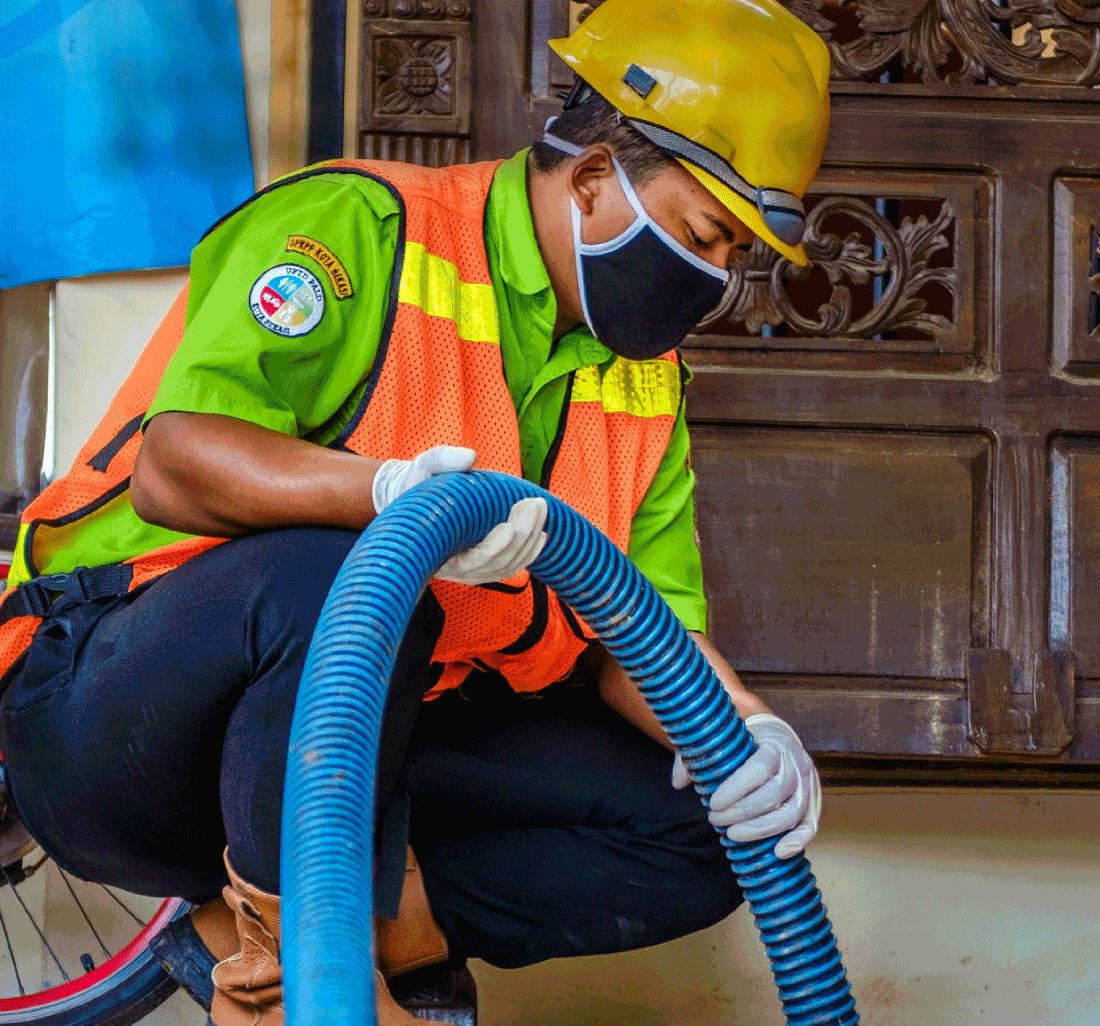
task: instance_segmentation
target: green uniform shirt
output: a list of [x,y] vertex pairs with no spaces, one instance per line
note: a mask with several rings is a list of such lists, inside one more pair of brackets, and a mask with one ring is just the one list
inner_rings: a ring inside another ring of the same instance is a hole
[[[374,361],[385,320],[398,231],[398,206],[388,189],[370,178],[334,171],[287,183],[257,198],[212,231],[193,251],[186,332],[164,375],[145,420],[165,411],[223,414],[323,444],[337,437],[355,410]],[[616,358],[583,326],[552,342],[557,305],[535,239],[526,190],[526,150],[501,165],[493,180],[485,214],[485,237],[494,292],[498,304],[504,375],[517,412],[524,478],[537,482],[561,416],[569,374],[581,366],[608,363]],[[682,406],[666,454],[632,524],[628,554],[690,630],[705,631],[706,611],[699,554],[694,531],[694,477],[688,464],[689,443]],[[83,529],[77,545],[80,564],[93,565],[124,559],[186,536],[142,523],[124,495],[114,509]],[[276,288],[286,281],[267,273],[285,263],[307,269],[307,286],[324,291],[322,315],[307,287],[288,338],[265,326],[250,306],[267,283]],[[61,553],[50,571],[66,570]],[[291,236],[300,237],[293,251],[288,248]]]

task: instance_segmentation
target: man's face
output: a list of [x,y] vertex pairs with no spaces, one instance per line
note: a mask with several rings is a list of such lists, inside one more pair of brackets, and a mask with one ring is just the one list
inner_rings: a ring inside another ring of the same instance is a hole
[[[653,219],[684,246],[718,268],[726,269],[736,264],[742,251],[751,245],[755,234],[726,208],[695,178],[678,163],[662,171],[637,191],[642,204]],[[614,238],[628,227],[636,216],[615,175],[611,173],[592,180],[593,193],[590,214],[582,219],[582,238],[585,243],[600,243]]]

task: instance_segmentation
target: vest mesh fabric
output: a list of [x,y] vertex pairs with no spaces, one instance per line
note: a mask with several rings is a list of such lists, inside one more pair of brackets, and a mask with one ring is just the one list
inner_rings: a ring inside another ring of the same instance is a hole
[[[395,187],[403,203],[405,249],[397,254],[402,274],[392,294],[406,297],[396,303],[390,335],[379,346],[373,382],[343,434],[348,450],[374,458],[410,458],[437,444],[466,445],[478,451],[477,467],[521,475],[519,426],[503,372],[496,309],[483,235],[484,209],[497,162],[438,169],[376,161],[337,161],[325,166],[373,175]],[[500,587],[479,587],[435,580],[431,586],[444,611],[444,628],[432,657],[445,666],[433,695],[460,684],[476,665],[498,668],[517,691],[534,691],[568,675],[591,634],[524,570]],[[588,368],[589,392],[575,393],[563,412],[567,425],[551,473],[549,489],[584,515],[625,552],[629,541],[631,520],[661,463],[676,418],[673,404],[654,412],[642,389],[632,399],[638,415],[621,411],[622,397],[600,400],[599,368]],[[49,530],[44,521],[81,518],[127,484],[141,442],[136,429],[101,472],[88,463],[150,407],[165,369],[183,336],[187,301],[186,287],[169,311],[68,474],[50,487],[24,512],[24,531]],[[132,588],[170,570],[224,539],[195,537],[135,556]],[[33,637],[34,618],[20,618],[0,627],[0,662],[10,666]]]

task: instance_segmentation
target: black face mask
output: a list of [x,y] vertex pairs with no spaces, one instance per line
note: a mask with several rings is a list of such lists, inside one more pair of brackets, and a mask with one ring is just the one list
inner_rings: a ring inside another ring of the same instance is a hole
[[599,341],[620,356],[633,360],[652,359],[675,347],[698,322],[721,301],[730,275],[690,251],[656,223],[645,209],[618,161],[614,165],[620,183],[637,216],[634,222],[616,238],[600,244],[585,244],[581,238],[581,212],[572,200],[572,226],[580,297],[585,321]]

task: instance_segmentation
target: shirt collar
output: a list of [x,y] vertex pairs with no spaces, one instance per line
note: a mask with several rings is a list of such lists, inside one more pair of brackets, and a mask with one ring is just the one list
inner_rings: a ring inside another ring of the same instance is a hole
[[526,178],[528,148],[520,151],[500,165],[494,175],[492,186],[492,201],[486,207],[486,232],[496,253],[499,273],[508,286],[525,295],[532,296],[550,288],[550,281],[536,240],[528,198]]

